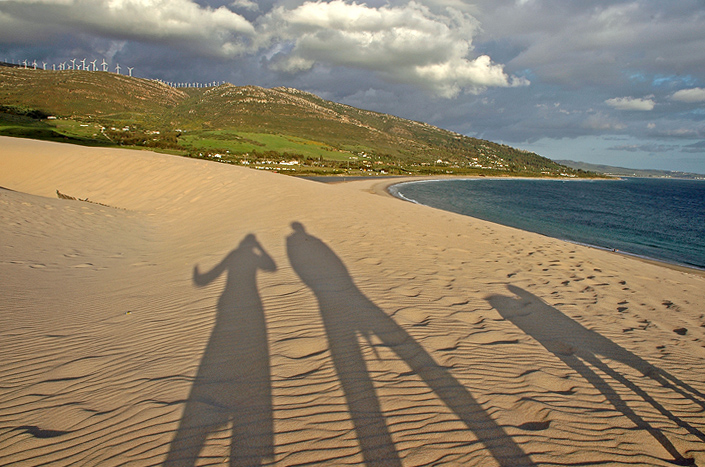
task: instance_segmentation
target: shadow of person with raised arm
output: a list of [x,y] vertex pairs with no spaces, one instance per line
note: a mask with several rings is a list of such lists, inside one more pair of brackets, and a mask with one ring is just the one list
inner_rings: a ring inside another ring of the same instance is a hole
[[594,370],[598,370],[633,392],[657,410],[661,414],[701,440],[705,442],[705,435],[690,424],[676,416],[664,407],[643,389],[606,363],[605,359],[627,365],[644,375],[656,381],[664,387],[671,389],[695,404],[705,408],[705,396],[693,387],[663,370],[656,367],[634,354],[594,331],[588,329],[532,294],[516,286],[508,285],[508,289],[518,298],[496,295],[488,298],[489,303],[505,318],[536,340],[546,349],[579,374],[600,391],[607,400],[638,427],[645,430],[658,441],[673,458],[676,465],[693,465],[693,460],[684,458],[661,431],[652,427],[638,414],[634,412],[606,380]]
[[266,324],[256,279],[257,270],[276,271],[276,264],[250,233],[221,262],[208,272],[201,273],[196,265],[193,272],[194,285],[206,286],[227,271],[227,282],[218,302],[215,324],[190,392],[179,428],[172,442],[166,462],[169,466],[194,466],[208,434],[232,425],[230,466],[260,466],[265,459],[273,457],[273,423],[271,379]]
[[321,240],[308,234],[299,222],[291,223],[294,232],[287,238],[287,250],[290,263],[297,274],[316,296],[329,343],[333,362],[343,390],[366,466],[400,466],[401,462],[388,429],[369,373],[365,363],[359,339],[374,334],[414,371],[480,440],[501,465],[512,466],[534,465],[531,460],[487,413],[465,388],[446,369],[442,367],[399,325],[366,297],[357,287],[340,258]]

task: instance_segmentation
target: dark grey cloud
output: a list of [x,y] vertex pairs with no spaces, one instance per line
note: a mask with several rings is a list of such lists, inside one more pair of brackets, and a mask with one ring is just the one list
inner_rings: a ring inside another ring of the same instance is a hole
[[667,145],[663,144],[649,143],[651,144],[629,145],[623,145],[606,148],[609,150],[635,152],[662,153],[665,153],[674,151],[680,149],[680,147],[676,145]]
[[691,154],[686,166],[705,172],[705,158],[697,145],[705,138],[705,3],[701,0],[658,1],[652,0],[477,0],[470,4],[464,0],[330,0],[326,1],[288,0],[0,0],[0,59],[55,62],[87,57],[135,67],[135,75],[172,81],[228,81],[238,84],[297,87],[348,104],[428,122],[455,131],[531,149],[549,147],[597,158],[607,137],[628,137],[629,144],[612,146],[608,152],[619,166],[619,158],[639,165],[638,154],[659,154],[659,164],[681,168],[683,151]]
[[681,150],[682,152],[691,153],[705,153],[705,140],[695,143],[683,146]]

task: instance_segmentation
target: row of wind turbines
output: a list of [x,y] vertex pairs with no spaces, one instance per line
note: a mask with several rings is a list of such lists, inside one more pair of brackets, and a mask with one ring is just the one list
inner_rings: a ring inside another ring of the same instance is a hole
[[[62,62],[59,64],[52,64],[52,70],[55,71],[75,70],[94,71],[98,71],[97,59],[89,62],[85,58],[81,60],[73,59]],[[28,69],[32,68],[36,70],[40,68],[36,60],[30,63],[27,59],[20,62],[24,69]],[[99,66],[102,67],[102,71],[107,72],[109,71],[109,66],[104,58]],[[120,71],[123,67],[116,63],[115,70],[115,74],[121,74]],[[126,67],[128,71],[128,76],[132,77],[134,67]],[[41,69],[47,71],[47,62],[42,62]]]
[[[51,71],[79,70],[88,71],[102,71],[97,68],[101,67],[103,72],[109,72],[109,66],[104,58],[99,66],[96,60],[89,61],[85,58],[81,60],[74,59],[51,65]],[[216,81],[207,83],[189,82],[172,82],[155,79],[154,81],[176,88],[205,88],[216,87],[226,82],[221,81]],[[12,65],[27,69],[42,70],[46,71],[48,63],[43,61],[41,67],[36,60],[30,62],[27,60],[23,60],[17,64]],[[116,74],[121,74],[122,68],[127,68],[128,76],[132,77],[134,67],[122,67],[117,63],[114,69]]]
[[226,83],[223,81],[215,81],[207,83],[193,82],[175,82],[165,81],[158,79],[154,79],[154,81],[164,84],[171,87],[178,88],[207,88],[216,87]]

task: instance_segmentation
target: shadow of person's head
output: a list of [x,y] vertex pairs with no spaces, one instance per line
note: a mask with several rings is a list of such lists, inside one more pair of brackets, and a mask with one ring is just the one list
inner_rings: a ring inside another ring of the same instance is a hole
[[241,241],[239,245],[239,248],[244,248],[253,249],[255,248],[259,245],[255,235],[250,233],[245,236]]
[[251,264],[252,265],[266,271],[276,271],[276,265],[270,256],[265,251],[257,239],[255,235],[250,233],[245,236],[240,243],[235,251],[251,254],[253,254],[259,259]]
[[298,234],[301,234],[305,235],[306,233],[305,227],[299,222],[295,221],[290,224],[290,225],[294,232]]
[[541,302],[538,298],[526,291],[516,286],[510,284],[506,288],[515,296],[508,296],[497,294],[485,298],[495,310],[505,319],[512,321],[516,318],[525,317],[537,311],[535,307],[529,306]]

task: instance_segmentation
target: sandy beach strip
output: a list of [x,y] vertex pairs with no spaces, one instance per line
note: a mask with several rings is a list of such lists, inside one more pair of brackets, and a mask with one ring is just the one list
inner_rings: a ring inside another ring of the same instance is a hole
[[[484,177],[450,176],[445,177],[429,176],[422,176],[418,177],[407,177],[381,178],[378,182],[373,184],[369,191],[377,194],[384,195],[399,199],[403,199],[393,194],[390,189],[395,185],[422,180],[432,180],[459,179],[467,180],[471,178],[481,180],[488,179]],[[705,276],[705,269],[696,268],[645,257],[631,254],[618,250],[610,250],[614,253],[628,256],[632,258],[643,262],[660,266],[691,274]],[[588,245],[581,245],[591,248],[602,250],[610,251],[609,249]],[[504,177],[501,179],[510,179],[513,177]]]
[[[0,465],[337,465],[663,465],[705,463],[705,277],[380,195],[385,191],[380,179],[326,184],[217,163],[139,151],[84,147],[0,137],[0,439]],[[57,191],[80,200],[59,199]]]

